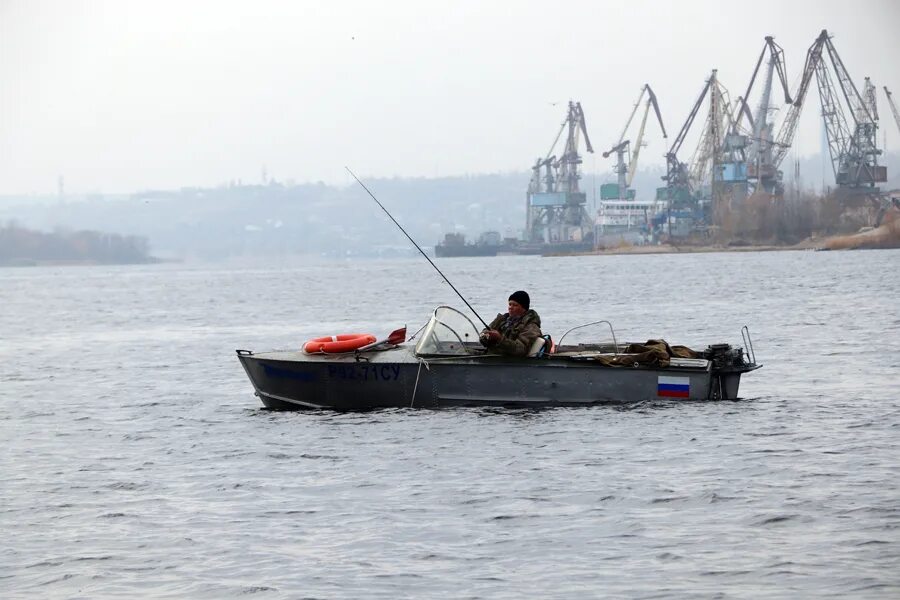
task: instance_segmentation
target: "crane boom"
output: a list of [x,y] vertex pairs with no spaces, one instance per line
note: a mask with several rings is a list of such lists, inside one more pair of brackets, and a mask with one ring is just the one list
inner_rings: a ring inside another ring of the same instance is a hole
[[647,119],[649,112],[650,104],[648,101],[644,111],[630,162],[628,166],[628,174],[626,184],[630,187],[632,183],[637,166],[643,139]]
[[900,111],[899,113],[897,107],[895,104],[891,93],[886,86],[883,87],[886,96],[892,113],[899,131],[900,129]]
[[583,110],[581,106],[580,102],[576,102],[576,106],[579,126],[582,133],[583,133],[585,142],[585,147],[587,152],[592,153],[594,152],[587,132],[586,126],[586,122]]
[[544,160],[549,159],[553,152],[562,134],[566,127],[568,120],[565,120],[561,125],[559,130]]
[[826,36],[825,45],[827,50],[839,82],[844,98],[854,117],[859,122],[874,122],[875,119],[869,111],[865,101],[853,83],[848,72],[829,37]]
[[[789,105],[792,101],[789,91],[785,73],[785,62],[783,49],[777,44],[772,36],[766,36],[764,46],[759,56],[745,94],[741,97],[742,106],[735,121],[735,127],[740,126],[741,116],[746,115],[750,121],[751,127],[755,127],[754,122],[759,120],[759,113],[756,119],[752,119],[746,106],[746,100],[750,95],[763,59],[768,51],[770,58],[770,70],[767,75],[767,80],[771,81],[771,69],[777,72],[784,94],[784,102]],[[761,107],[768,104],[770,84],[767,84],[761,103]],[[743,113],[746,108],[747,113]]]
[[649,96],[649,101],[651,102],[658,120],[664,139],[667,139],[667,134],[663,122],[660,109],[658,105],[657,97],[653,91],[647,83],[645,86],[648,92]]
[[751,130],[756,130],[756,121],[750,112],[749,107],[745,99],[739,96],[736,101],[736,111],[738,115],[734,122],[735,133],[741,121],[741,116],[746,116]]
[[776,139],[772,162],[773,166],[777,169],[785,158],[793,142],[805,98],[817,66],[821,62],[823,47],[828,38],[826,30],[822,30],[818,38],[808,50],[805,64],[797,92],[794,95],[794,102],[790,107]]
[[617,141],[616,146],[620,145],[623,141],[630,125],[640,105],[648,86],[644,85],[641,89],[639,96],[633,107],[633,109]]
[[690,129],[708,91],[714,80],[714,73],[706,82],[700,94],[691,111],[669,150],[666,154],[667,172],[664,178],[669,187],[677,185],[689,185],[686,165],[680,162],[677,155]]
[[835,176],[838,175],[841,157],[849,146],[851,137],[851,133],[845,117],[839,106],[832,82],[824,61],[820,61],[816,69],[816,76],[818,84],[822,109],[822,114],[826,128],[829,151]]
[[716,70],[713,70],[710,88],[710,106],[702,136],[690,163],[690,172],[692,180],[698,184],[706,181],[709,175],[718,176],[717,166],[720,161],[726,133],[732,127],[733,123],[727,91],[719,82],[717,78]]
[[669,155],[676,156],[687,134],[688,133],[713,80],[712,76],[706,82],[687,119],[675,139],[668,153]]
[[635,174],[637,169],[638,160],[643,141],[643,137],[650,107],[653,107],[661,129],[664,140],[667,140],[667,134],[662,119],[656,96],[649,84],[645,84],[643,89],[647,91],[648,95],[638,135],[634,147],[631,161],[628,167],[628,173],[627,186],[631,186]]
[[[627,189],[632,183],[637,166],[649,112],[651,106],[653,107],[657,116],[664,139],[668,137],[663,123],[656,96],[649,84],[645,84],[642,88],[637,100],[615,145],[609,150],[603,153],[603,157],[606,158],[615,153],[617,157],[615,171],[618,177],[619,198],[627,197]],[[644,108],[637,137],[634,144],[624,139],[634,118],[642,104]],[[626,164],[625,157],[626,153],[630,155]],[[646,94],[647,100],[643,101]]]

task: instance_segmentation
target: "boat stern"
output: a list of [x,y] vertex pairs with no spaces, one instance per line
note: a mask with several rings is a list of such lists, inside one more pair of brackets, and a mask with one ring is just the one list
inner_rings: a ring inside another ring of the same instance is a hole
[[708,347],[704,353],[704,357],[710,360],[712,369],[712,384],[710,388],[710,399],[738,399],[740,380],[743,374],[759,369],[763,365],[757,364],[748,333],[746,347],[734,347],[729,344],[715,344]]

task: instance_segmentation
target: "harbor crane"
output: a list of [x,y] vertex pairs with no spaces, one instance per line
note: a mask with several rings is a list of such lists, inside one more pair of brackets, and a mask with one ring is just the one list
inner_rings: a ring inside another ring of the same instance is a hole
[[[850,188],[874,187],[876,183],[886,181],[886,168],[877,164],[877,158],[881,153],[876,144],[877,124],[877,112],[860,95],[826,31],[824,29],[821,36],[840,86],[840,90],[849,109],[849,115],[843,112],[824,60],[820,60],[816,68],[816,72],[829,146],[836,183],[841,187]],[[874,85],[872,95],[874,105]]]
[[[804,101],[814,74],[818,85],[822,112],[836,184],[843,189],[866,189],[871,192],[876,183],[887,181],[886,167],[878,165],[878,157],[881,153],[876,144],[877,118],[873,101],[867,103],[855,86],[827,31],[823,30],[809,49],[797,93],[778,134],[773,151],[774,178],[779,179],[781,175],[777,170],[791,146],[796,131]],[[839,85],[834,85],[828,66],[829,61]],[[845,112],[840,98],[849,110]]]
[[[663,178],[670,191],[677,189],[686,191],[689,195],[692,190],[688,164],[679,161],[678,154],[708,92],[715,84],[716,71],[714,70],[711,76],[706,82],[700,94],[682,127],[665,156],[666,160],[666,174]],[[674,199],[670,193],[670,199]]]
[[[720,178],[719,174],[724,138],[733,122],[732,110],[729,104],[727,91],[719,82],[715,68],[708,79],[682,127],[665,156],[666,160],[666,174],[663,178],[667,187],[657,190],[657,199],[666,201],[668,207],[670,231],[674,209],[676,218],[689,220],[695,225],[703,223],[709,224],[709,211],[715,186],[711,184]],[[689,163],[684,163],[679,159],[678,154],[708,94],[709,108],[701,137]],[[710,196],[701,198],[701,191],[709,183]]]
[[[533,173],[527,193],[526,222],[527,235],[530,242],[582,241],[591,230],[590,218],[585,207],[587,198],[580,188],[579,182],[581,175],[579,167],[583,161],[579,152],[580,142],[583,135],[586,152],[594,153],[587,131],[584,112],[579,102],[570,101],[566,118],[544,159],[538,159],[532,169]],[[558,159],[553,151],[565,131],[567,132],[565,146]]]
[[720,208],[723,184],[730,183],[743,177],[732,170],[737,153],[743,151],[739,143],[729,143],[728,132],[732,130],[734,119],[727,91],[719,82],[714,70],[713,79],[709,94],[709,108],[705,125],[699,143],[691,160],[690,175],[695,189],[702,189],[708,185],[708,195],[704,192],[699,199],[701,205],[706,211],[704,218],[705,223],[719,225],[721,220]]
[[[727,91],[718,81],[717,70],[713,70],[675,140],[666,155],[667,173],[664,179],[670,187],[683,188],[691,192],[710,181],[710,175],[717,170],[725,134],[732,122],[732,112],[729,104]],[[689,163],[683,163],[678,158],[678,153],[707,95],[709,93],[709,109],[699,143]]]
[[[653,108],[662,132],[663,138],[668,139],[661,115],[656,96],[649,84],[645,84],[642,88],[634,107],[615,145],[608,151],[603,153],[604,159],[616,153],[617,159],[615,171],[617,175],[617,195],[615,199],[628,199],[628,190],[632,184],[637,167],[641,148],[645,145],[643,139],[650,108]],[[625,136],[643,101],[644,108],[637,136],[633,146]],[[605,199],[612,199],[611,197],[607,198],[601,189],[601,196]],[[626,154],[630,154],[626,165]],[[647,99],[643,100],[645,95]]]
[[[732,131],[726,141],[726,147],[737,152],[739,160],[731,170],[732,181],[760,180],[761,176],[764,180],[773,181],[776,170],[773,165],[773,133],[774,123],[770,121],[772,86],[776,72],[783,92],[785,105],[792,103],[786,76],[786,68],[783,49],[774,42],[773,36],[765,36],[765,42],[744,95],[738,98],[739,107],[737,108]],[[763,88],[755,114],[751,115],[747,104],[765,55],[769,55],[763,80]],[[749,137],[742,136],[739,130],[745,115],[751,132]],[[726,167],[726,181],[729,173]],[[771,186],[767,191],[772,192]]]

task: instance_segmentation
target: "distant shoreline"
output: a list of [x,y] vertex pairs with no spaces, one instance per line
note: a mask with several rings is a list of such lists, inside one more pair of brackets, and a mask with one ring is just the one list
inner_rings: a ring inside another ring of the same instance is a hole
[[0,266],[68,266],[91,265],[153,264],[161,261],[149,254],[149,245],[145,237],[133,235],[125,235],[89,230],[70,231],[62,230],[47,232],[24,228],[12,222],[0,228]]
[[0,261],[0,268],[55,267],[110,266],[117,266],[140,265],[167,263],[176,263],[182,261],[175,259],[162,259],[154,257],[148,257],[147,259],[139,261],[127,261],[115,262],[84,259],[62,260],[64,259],[45,260],[41,259],[19,258],[11,259]]
[[886,224],[851,235],[838,235],[809,238],[796,244],[779,244],[703,245],[672,245],[668,244],[636,246],[625,246],[573,253],[554,253],[547,256],[635,255],[664,254],[757,252],[810,250],[816,251],[877,249],[900,249],[900,218]]
[[605,255],[642,255],[665,254],[715,253],[758,252],[801,250],[818,250],[822,248],[804,243],[793,245],[750,245],[732,246],[710,245],[672,245],[668,244],[607,248],[578,253],[569,253],[549,254],[546,256]]

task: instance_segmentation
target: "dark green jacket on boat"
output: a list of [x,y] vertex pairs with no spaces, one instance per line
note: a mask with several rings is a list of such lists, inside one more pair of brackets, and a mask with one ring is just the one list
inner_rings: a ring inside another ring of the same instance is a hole
[[499,331],[502,336],[500,340],[492,344],[486,344],[490,351],[511,356],[526,356],[534,341],[543,335],[540,328],[541,322],[539,315],[533,310],[529,309],[520,319],[512,319],[508,313],[498,315],[490,324],[488,328]]

